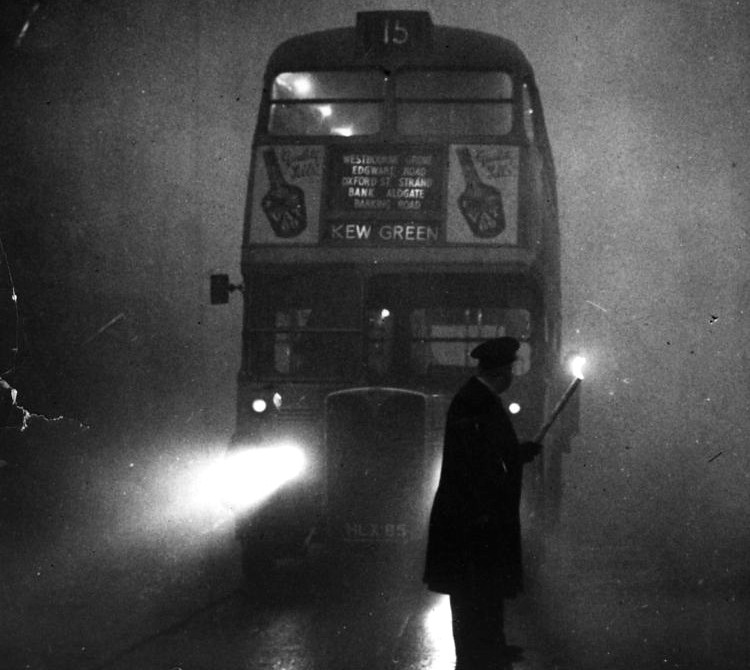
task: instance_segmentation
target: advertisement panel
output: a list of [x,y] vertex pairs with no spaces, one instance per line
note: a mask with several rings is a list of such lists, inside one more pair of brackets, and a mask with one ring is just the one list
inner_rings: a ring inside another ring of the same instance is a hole
[[260,244],[317,244],[319,235],[319,217],[324,159],[324,147],[311,145],[284,145],[280,146],[262,146],[257,149],[254,175],[250,233],[250,242]]
[[517,245],[519,241],[518,196],[520,150],[518,146],[481,144],[423,145],[380,145],[347,146],[291,145],[258,147],[255,164],[250,236],[251,244],[363,246]]
[[447,201],[447,219],[448,223],[446,239],[449,244],[518,245],[518,211],[519,147],[504,145],[475,145],[453,144],[449,152],[449,171]]

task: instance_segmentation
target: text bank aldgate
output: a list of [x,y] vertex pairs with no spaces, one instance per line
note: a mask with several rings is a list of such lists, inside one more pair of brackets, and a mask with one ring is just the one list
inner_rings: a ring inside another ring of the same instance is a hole
[[[237,529],[248,570],[262,559],[304,549],[315,538],[335,546],[355,542],[412,542],[423,538],[439,460],[445,404],[473,365],[468,353],[483,339],[511,334],[522,342],[512,395],[519,432],[531,435],[562,384],[560,352],[559,240],[554,167],[533,71],[520,49],[509,40],[480,32],[434,25],[426,12],[368,12],[357,14],[357,25],[298,36],[281,44],[269,57],[254,137],[242,251],[244,318],[233,453],[298,453],[300,466],[280,479],[273,495],[239,508]],[[553,523],[559,492],[560,449],[551,449],[536,463],[528,501],[538,525]],[[565,447],[575,427],[560,426],[560,439]]]

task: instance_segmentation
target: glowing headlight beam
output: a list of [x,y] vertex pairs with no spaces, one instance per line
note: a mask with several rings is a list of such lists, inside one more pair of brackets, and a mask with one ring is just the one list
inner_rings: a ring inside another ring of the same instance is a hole
[[238,450],[228,453],[225,458],[207,473],[203,483],[207,496],[215,498],[234,511],[241,512],[250,509],[263,501],[284,485],[300,476],[308,465],[302,448],[292,444],[282,444],[277,446],[257,447]]

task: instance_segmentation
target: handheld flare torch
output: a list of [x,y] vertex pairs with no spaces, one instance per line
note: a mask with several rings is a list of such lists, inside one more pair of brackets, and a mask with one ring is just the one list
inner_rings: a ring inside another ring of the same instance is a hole
[[543,440],[547,433],[558,416],[564,408],[580,384],[583,378],[582,370],[585,364],[585,358],[578,356],[570,362],[570,368],[575,376],[554,408],[549,417],[542,426],[534,437],[533,441],[539,443]]

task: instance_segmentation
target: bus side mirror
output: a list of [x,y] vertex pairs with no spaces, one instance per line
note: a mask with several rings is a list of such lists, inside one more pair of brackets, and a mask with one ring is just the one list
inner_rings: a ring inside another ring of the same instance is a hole
[[211,304],[227,304],[229,300],[229,293],[236,290],[242,290],[242,285],[234,285],[229,282],[229,276],[225,274],[210,275],[210,300]]

